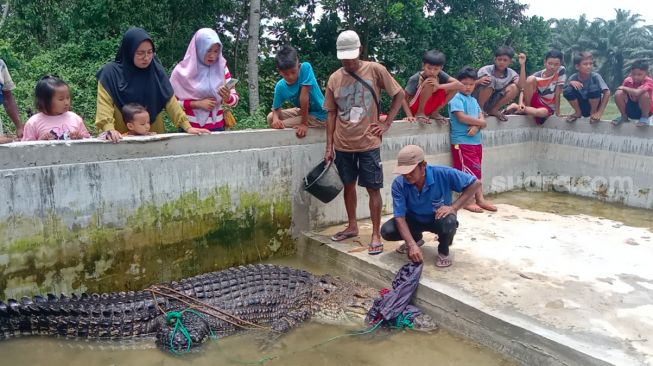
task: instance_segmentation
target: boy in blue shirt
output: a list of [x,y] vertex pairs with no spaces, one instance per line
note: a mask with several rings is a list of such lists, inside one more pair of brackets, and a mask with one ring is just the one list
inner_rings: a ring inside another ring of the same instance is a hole
[[[448,107],[451,127],[450,134],[453,168],[474,175],[477,179],[481,179],[482,152],[481,135],[481,129],[487,126],[479,103],[472,95],[476,83],[477,75],[476,71],[469,66],[461,70],[458,79],[463,84],[463,89],[449,102]],[[470,211],[480,213],[485,209],[489,211],[497,211],[496,207],[490,202],[485,200],[481,188],[475,194],[474,199],[464,208]]]
[[[307,62],[299,63],[297,52],[292,46],[283,46],[276,55],[275,59],[278,71],[283,78],[276,83],[273,102],[273,111],[267,116],[267,120],[271,127],[276,129],[291,128],[296,129],[296,136],[302,138],[306,135],[308,127],[325,127],[326,113],[322,107],[324,100],[324,96],[320,89],[311,65]],[[282,104],[287,101],[291,102],[295,108],[281,109]]]

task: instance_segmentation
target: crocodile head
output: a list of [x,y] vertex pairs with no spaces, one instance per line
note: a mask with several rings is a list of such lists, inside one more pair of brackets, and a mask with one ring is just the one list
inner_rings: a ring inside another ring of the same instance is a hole
[[[344,280],[340,278],[325,275],[320,277],[314,290],[319,301],[319,305],[313,316],[313,320],[320,323],[351,326],[363,326],[367,325],[365,321],[368,312],[374,304],[374,300],[380,296],[378,291],[366,286],[360,284],[356,282]],[[432,331],[438,329],[435,321],[427,314],[422,314],[412,319],[414,330],[425,331]]]

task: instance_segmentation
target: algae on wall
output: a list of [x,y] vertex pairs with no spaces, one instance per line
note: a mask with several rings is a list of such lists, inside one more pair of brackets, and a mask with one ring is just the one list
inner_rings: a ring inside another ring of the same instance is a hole
[[51,212],[44,218],[11,217],[0,225],[0,237],[7,238],[9,229],[34,233],[2,244],[0,248],[0,298],[16,297],[46,292],[99,292],[137,290],[153,283],[173,280],[260,260],[275,255],[289,255],[295,250],[290,230],[291,220],[291,196],[288,187],[254,192],[236,191],[228,186],[220,186],[203,197],[196,191],[187,193],[160,206],[144,204],[131,214],[126,214],[123,227],[102,225],[102,211],[95,212],[86,225],[66,225],[64,220]]

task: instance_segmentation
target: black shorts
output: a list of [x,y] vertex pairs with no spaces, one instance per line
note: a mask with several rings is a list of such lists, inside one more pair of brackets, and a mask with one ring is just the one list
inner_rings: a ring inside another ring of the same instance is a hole
[[359,186],[367,188],[378,189],[383,188],[383,173],[380,154],[380,147],[373,150],[362,152],[345,152],[336,150],[335,163],[343,184],[348,184],[357,180]]
[[640,108],[639,103],[631,100],[630,99],[627,101],[626,108],[626,113],[629,119],[640,119],[642,116],[642,112]]

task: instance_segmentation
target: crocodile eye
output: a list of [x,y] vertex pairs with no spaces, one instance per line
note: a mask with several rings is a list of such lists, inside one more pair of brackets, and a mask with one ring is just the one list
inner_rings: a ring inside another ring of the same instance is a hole
[[324,293],[331,293],[331,290],[327,288],[324,288]]

